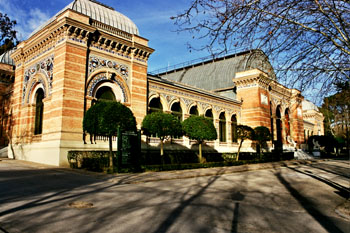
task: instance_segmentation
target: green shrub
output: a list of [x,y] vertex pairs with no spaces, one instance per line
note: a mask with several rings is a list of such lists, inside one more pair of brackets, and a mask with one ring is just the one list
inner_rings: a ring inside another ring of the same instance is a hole
[[164,154],[163,146],[164,140],[168,137],[177,137],[182,136],[182,127],[180,122],[178,118],[170,114],[169,114],[162,112],[156,111],[158,112],[152,112],[152,113],[145,116],[142,123],[142,129],[144,134],[148,136],[156,135],[160,140],[161,144],[160,152],[161,156]]
[[199,162],[202,162],[202,143],[206,140],[213,140],[217,139],[217,133],[214,125],[212,120],[207,118],[203,116],[191,116],[182,122],[182,126],[186,136],[197,141],[199,144]]

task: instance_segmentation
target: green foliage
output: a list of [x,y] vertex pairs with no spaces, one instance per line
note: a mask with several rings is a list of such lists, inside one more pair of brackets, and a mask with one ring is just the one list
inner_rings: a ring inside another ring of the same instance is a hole
[[142,129],[144,134],[149,136],[154,135],[155,135],[162,140],[169,136],[172,137],[181,136],[182,134],[182,127],[180,122],[177,117],[173,116],[173,115],[162,112],[152,112],[152,113],[145,116],[142,123]]
[[136,121],[134,116],[131,110],[127,107],[119,102],[105,102],[104,105],[105,105],[104,110],[102,114],[102,116],[99,121],[100,130],[102,135],[116,135],[119,127],[122,132],[129,131],[136,131]]
[[[16,33],[17,33],[14,29],[15,25],[17,24],[15,20],[11,20],[8,16],[7,14],[4,14],[0,12],[0,45],[3,45],[5,46],[6,47],[10,46],[17,42]],[[1,46],[0,50],[3,52],[12,48],[4,48]]]
[[243,141],[247,139],[252,139],[254,136],[254,131],[250,126],[244,125],[238,125],[237,128],[237,138]]
[[118,127],[120,127],[121,131],[136,131],[136,121],[134,116],[130,109],[119,102],[106,102],[102,101],[93,105],[86,113],[83,120],[83,130],[93,135],[97,135],[112,136],[117,134]]
[[271,135],[270,131],[267,127],[263,126],[259,126],[255,128],[254,129],[253,141],[254,139],[257,143],[257,150],[260,155],[261,153],[261,148],[265,146],[267,141],[271,140]]
[[185,135],[192,139],[196,140],[200,143],[204,141],[205,140],[213,140],[217,139],[217,133],[215,127],[211,119],[206,118],[203,116],[190,116],[190,117],[183,121],[182,124]]
[[242,146],[244,140],[248,139],[252,139],[254,136],[254,131],[250,126],[244,125],[238,125],[236,129],[237,131],[237,138],[241,140],[240,141],[237,154],[236,161],[240,160],[239,159],[240,150]]

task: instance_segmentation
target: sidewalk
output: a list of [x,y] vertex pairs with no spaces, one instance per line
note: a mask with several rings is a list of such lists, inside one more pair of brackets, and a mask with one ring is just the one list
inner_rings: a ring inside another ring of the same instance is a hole
[[233,166],[209,168],[203,168],[187,170],[166,171],[158,172],[131,173],[113,174],[109,174],[93,172],[88,171],[84,170],[67,168],[62,168],[36,163],[26,161],[6,159],[1,159],[0,164],[0,168],[7,165],[10,166],[17,166],[18,168],[33,169],[51,169],[59,171],[68,172],[78,173],[79,174],[93,176],[98,179],[104,179],[117,184],[131,184],[148,182],[166,180],[180,179],[200,177],[207,176],[215,176],[225,174],[266,169],[270,169],[289,166],[305,164],[309,164],[317,161],[314,160],[295,160],[275,162],[264,163],[256,164],[249,164],[237,166]]

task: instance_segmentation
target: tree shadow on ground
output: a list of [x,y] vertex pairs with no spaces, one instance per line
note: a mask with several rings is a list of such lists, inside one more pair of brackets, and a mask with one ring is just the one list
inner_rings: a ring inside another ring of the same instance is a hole
[[290,193],[300,204],[315,220],[329,232],[336,233],[342,233],[343,231],[339,229],[331,219],[322,213],[316,208],[314,207],[312,202],[306,197],[305,197],[296,189],[284,178],[280,172],[277,172],[276,175],[279,181]]

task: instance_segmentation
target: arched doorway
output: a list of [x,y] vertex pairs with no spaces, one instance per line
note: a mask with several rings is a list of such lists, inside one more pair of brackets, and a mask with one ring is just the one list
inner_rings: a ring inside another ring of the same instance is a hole
[[271,139],[273,143],[274,140],[274,121],[272,109],[272,104],[270,101],[270,121],[271,135]]
[[208,118],[213,121],[213,116],[212,109],[208,109],[205,113],[205,117]]
[[182,121],[182,109],[180,103],[181,102],[176,102],[172,104],[171,109],[171,113],[181,121]]
[[233,143],[237,142],[237,120],[236,115],[233,115],[231,118],[231,132],[232,142],[235,142]]
[[285,111],[285,118],[284,122],[285,126],[285,133],[286,139],[291,136],[290,123],[289,109],[287,108]]
[[116,98],[112,90],[109,86],[104,86],[100,88],[99,88],[96,93],[96,99],[99,100],[116,101]]
[[44,97],[44,93],[42,89],[41,88],[37,90],[36,95],[35,115],[35,122],[34,131],[34,135],[37,135],[42,134],[43,119],[44,105],[43,101]]
[[282,147],[282,126],[281,115],[280,106],[277,106],[276,111],[276,132],[277,136],[276,141],[278,147]]
[[191,114],[189,115],[194,115],[199,116],[199,114],[197,106],[192,106],[189,113]]
[[163,107],[161,103],[159,96],[158,98],[154,98],[150,101],[149,106],[148,114],[153,113],[151,112],[163,111]]
[[219,138],[220,142],[226,142],[226,121],[225,114],[226,113],[222,112],[219,117]]

